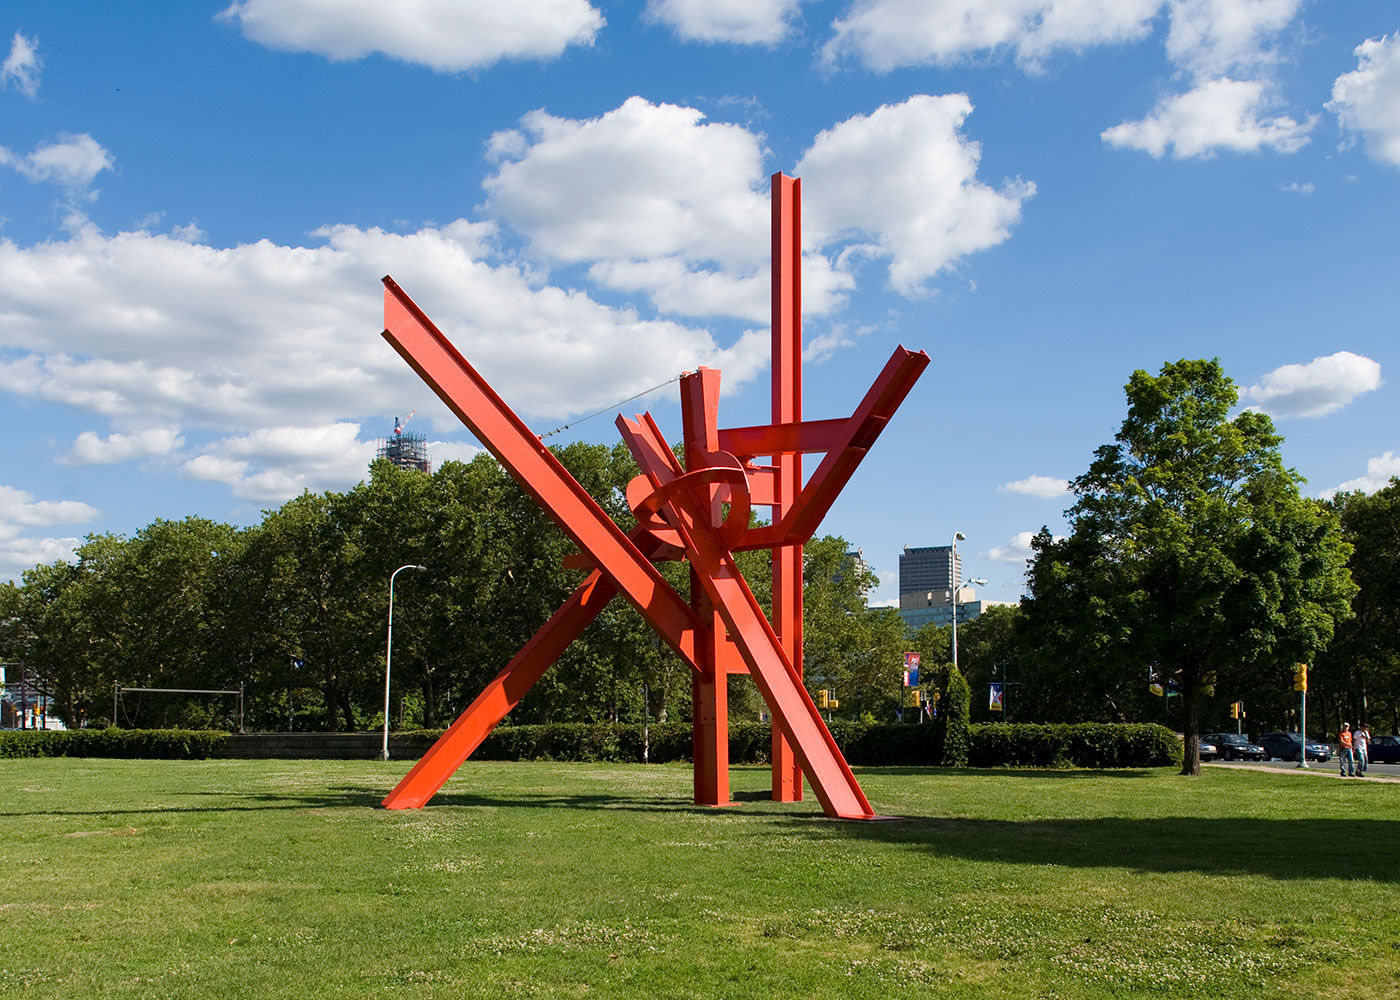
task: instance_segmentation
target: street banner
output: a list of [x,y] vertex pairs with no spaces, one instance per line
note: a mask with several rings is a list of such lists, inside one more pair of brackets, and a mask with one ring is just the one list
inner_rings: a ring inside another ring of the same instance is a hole
[[989,711],[999,712],[1003,711],[1004,701],[1004,686],[1000,683],[993,683],[989,685]]
[[919,672],[921,660],[921,653],[914,651],[906,651],[904,655],[904,687],[917,687],[919,683]]

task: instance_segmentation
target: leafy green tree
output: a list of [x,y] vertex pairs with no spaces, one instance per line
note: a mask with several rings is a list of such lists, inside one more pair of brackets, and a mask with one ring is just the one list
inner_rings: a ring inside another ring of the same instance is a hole
[[866,712],[886,715],[898,704],[905,630],[902,621],[893,609],[867,607],[868,594],[878,581],[870,571],[858,572],[847,541],[837,536],[822,536],[804,545],[804,620],[803,625],[804,679],[809,689],[833,688],[841,702],[841,714],[855,718]]
[[[1028,710],[1033,703],[1023,700],[1023,695],[1034,682],[1035,676],[1028,672],[1020,644],[1019,622],[1022,614],[1017,605],[988,607],[977,618],[958,624],[959,666],[973,692],[981,692],[973,701],[973,718],[1004,721],[1013,715],[1016,721],[1046,721]],[[985,695],[990,683],[1011,684],[1006,693],[1007,715],[989,712]]]
[[1202,697],[1214,687],[1262,670],[1282,675],[1290,664],[1328,646],[1336,621],[1346,618],[1355,588],[1345,566],[1350,551],[1335,513],[1299,493],[1300,476],[1284,467],[1278,448],[1282,440],[1265,414],[1249,411],[1228,415],[1237,402],[1236,388],[1216,361],[1184,360],[1165,365],[1157,377],[1139,369],[1126,386],[1128,413],[1113,444],[1100,446],[1088,471],[1074,481],[1075,505],[1067,512],[1072,534],[1064,540],[1037,539],[1025,612],[1043,641],[1060,643],[1064,660],[1073,655],[1096,659],[1105,671],[1145,685],[1148,666],[1180,686],[1186,741],[1185,773],[1199,773],[1199,708]]
[[1319,657],[1314,678],[1331,698],[1336,721],[1365,719],[1366,715],[1388,714],[1391,731],[1400,732],[1400,479],[1393,479],[1388,486],[1369,495],[1357,492],[1336,494],[1329,506],[1339,514],[1348,539],[1354,546],[1348,565],[1359,589],[1352,601],[1353,618],[1339,625],[1335,639],[1325,654]]

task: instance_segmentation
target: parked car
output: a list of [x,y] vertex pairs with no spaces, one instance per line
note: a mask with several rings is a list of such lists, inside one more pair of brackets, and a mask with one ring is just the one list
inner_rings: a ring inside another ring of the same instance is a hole
[[1380,735],[1372,738],[1368,746],[1368,761],[1375,763],[1400,763],[1400,737],[1392,735]]
[[1199,760],[1206,761],[1216,759],[1219,755],[1217,746],[1207,737],[1201,737],[1198,742],[1198,748]]
[[[1276,731],[1264,733],[1258,738],[1258,743],[1265,751],[1268,759],[1279,759],[1298,762],[1300,756],[1299,749],[1301,739],[1298,733]],[[1308,740],[1306,752],[1308,760],[1329,761],[1332,755],[1328,745]]]
[[1252,760],[1261,761],[1268,757],[1264,747],[1252,742],[1244,734],[1216,733],[1203,736],[1202,739],[1215,744],[1221,757],[1225,760]]

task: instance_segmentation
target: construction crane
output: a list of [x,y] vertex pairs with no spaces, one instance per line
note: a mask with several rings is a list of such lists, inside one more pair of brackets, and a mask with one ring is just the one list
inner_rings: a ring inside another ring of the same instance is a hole
[[416,412],[415,407],[401,422],[396,415],[393,433],[396,436],[401,435],[404,427],[408,424]]

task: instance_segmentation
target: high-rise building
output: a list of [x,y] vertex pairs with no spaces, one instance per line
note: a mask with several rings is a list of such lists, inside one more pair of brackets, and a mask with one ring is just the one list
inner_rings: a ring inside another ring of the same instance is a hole
[[988,608],[1008,602],[978,600],[974,587],[964,584],[961,566],[961,554],[948,546],[916,547],[905,546],[899,562],[899,612],[911,634],[927,624],[946,626],[952,622],[955,608],[959,624],[976,619]]
[[899,591],[901,598],[910,594],[924,594],[930,591],[950,591],[961,585],[961,555],[956,553],[952,546],[911,547],[906,545],[899,559]]

